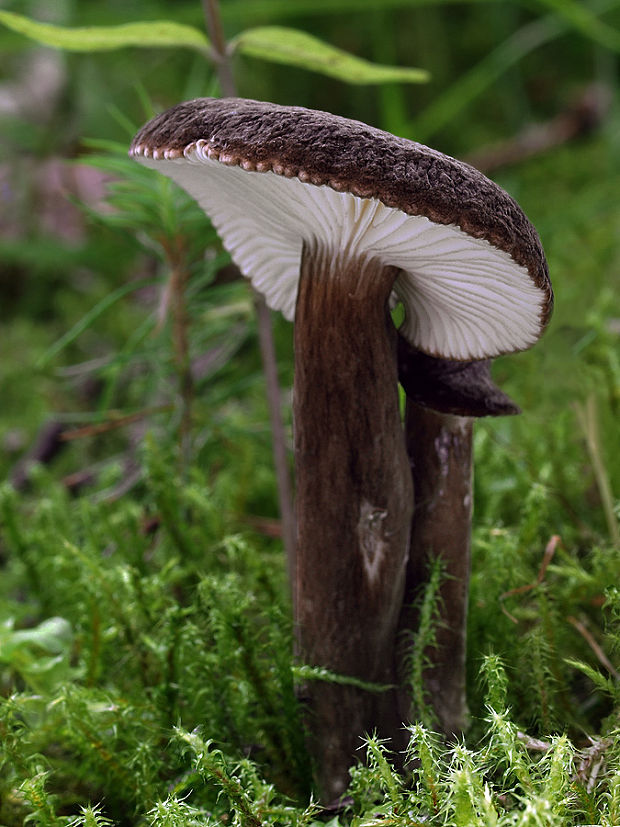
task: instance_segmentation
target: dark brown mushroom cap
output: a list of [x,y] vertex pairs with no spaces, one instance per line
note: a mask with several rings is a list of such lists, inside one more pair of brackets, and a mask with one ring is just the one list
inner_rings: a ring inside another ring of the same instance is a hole
[[494,383],[491,377],[491,360],[475,361],[457,361],[433,357],[416,350],[400,335],[398,341],[398,370],[399,380],[405,391],[409,400],[437,412],[459,416],[472,417],[515,415],[521,412],[517,404]]
[[153,119],[138,132],[131,146],[131,153],[155,155],[166,150],[182,153],[187,146],[202,139],[223,162],[261,171],[267,170],[366,198],[373,198],[410,215],[424,215],[435,223],[454,224],[473,237],[482,238],[507,253],[519,264],[526,267],[536,285],[548,292],[541,321],[544,327],[552,311],[553,297],[545,257],[536,231],[513,198],[473,167],[418,143],[397,137],[363,123],[324,112],[236,98],[218,99],[203,98],[180,104]]

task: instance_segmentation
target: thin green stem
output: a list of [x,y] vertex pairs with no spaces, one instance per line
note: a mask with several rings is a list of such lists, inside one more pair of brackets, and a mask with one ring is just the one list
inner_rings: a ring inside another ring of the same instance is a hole
[[227,97],[235,96],[236,88],[229,60],[226,53],[226,45],[224,37],[218,0],[203,0],[203,8],[208,30],[213,46],[213,54],[216,61],[216,70],[222,94]]
[[176,244],[162,243],[171,268],[169,295],[172,321],[173,343],[182,409],[179,438],[181,468],[185,474],[189,466],[191,455],[192,410],[194,395],[194,383],[191,368],[188,334],[189,322],[186,300],[186,292],[189,275],[182,243]]
[[[279,384],[271,315],[264,299],[257,291],[253,290],[254,305],[257,317],[259,341],[265,379],[273,443],[273,452],[282,527],[282,538],[287,561],[287,566],[293,601],[295,601],[296,559],[296,529],[291,481],[289,473],[287,444],[282,413],[282,404]],[[222,93],[226,96],[236,96],[236,88],[221,24],[219,0],[202,0],[208,33],[212,41],[216,62],[216,70]]]

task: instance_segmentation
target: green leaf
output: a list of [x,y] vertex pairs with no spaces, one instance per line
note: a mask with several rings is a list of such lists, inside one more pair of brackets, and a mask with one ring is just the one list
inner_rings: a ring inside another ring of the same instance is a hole
[[299,30],[275,26],[268,26],[246,30],[235,38],[230,45],[231,50],[239,50],[242,54],[265,60],[303,68],[337,78],[345,82],[359,84],[374,84],[392,82],[420,83],[429,80],[429,73],[422,69],[402,67],[386,66],[372,63],[343,51]]
[[85,52],[103,51],[132,46],[147,47],[184,47],[204,50],[209,48],[209,41],[203,33],[194,27],[169,21],[148,21],[109,26],[66,28],[32,20],[24,16],[7,11],[0,11],[0,23],[15,31],[50,47],[72,51]]
[[34,628],[16,631],[12,632],[12,644],[17,645],[34,645],[48,652],[55,654],[61,654],[66,651],[72,638],[72,632],[70,624],[66,619],[59,617],[53,617],[44,621]]
[[69,672],[69,658],[73,637],[71,626],[65,618],[54,617],[44,621],[34,628],[14,631],[12,618],[0,626],[0,662],[7,665],[38,691],[49,690],[52,685],[67,679]]

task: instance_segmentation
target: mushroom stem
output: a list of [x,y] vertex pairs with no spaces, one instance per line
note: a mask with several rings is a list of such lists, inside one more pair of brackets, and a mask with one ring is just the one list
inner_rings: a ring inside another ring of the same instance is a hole
[[[435,631],[435,641],[427,654],[428,665],[423,674],[423,692],[436,716],[438,728],[447,735],[462,733],[467,721],[465,670],[467,613],[471,550],[473,418],[437,412],[417,405],[407,400],[405,426],[415,494],[413,519],[404,598],[400,627],[410,638],[418,626],[418,613],[415,605],[421,585],[428,582],[429,564],[433,558],[441,557],[443,565],[442,578],[439,593],[439,619]],[[413,719],[416,710],[406,709],[403,717]]]
[[[359,681],[395,685],[395,639],[403,592],[413,500],[412,483],[400,416],[397,384],[396,335],[388,310],[388,297],[398,271],[367,258],[354,259],[342,252],[335,256],[321,245],[304,245],[295,319],[295,377],[294,398],[298,533],[296,618],[299,656],[304,662]],[[393,691],[375,693],[350,685],[312,681],[307,692],[311,739],[310,747],[317,765],[317,777],[323,799],[329,801],[346,790],[349,770],[365,733],[375,731],[398,747],[402,734]]]

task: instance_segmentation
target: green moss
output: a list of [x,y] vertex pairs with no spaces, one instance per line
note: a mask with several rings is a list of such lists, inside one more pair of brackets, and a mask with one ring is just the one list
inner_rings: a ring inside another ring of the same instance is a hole
[[[620,313],[617,113],[612,110],[607,128],[498,173],[497,178],[520,202],[542,235],[556,294],[556,314],[537,348],[495,362],[494,378],[524,409],[521,417],[476,422],[475,522],[469,623],[468,686],[472,725],[461,742],[446,744],[420,722],[411,722],[407,769],[400,775],[388,746],[370,736],[351,777],[350,797],[339,814],[310,804],[311,774],[298,698],[309,672],[295,663],[285,567],[279,540],[271,444],[251,301],[244,283],[215,279],[226,258],[207,220],[183,193],[126,159],[126,143],[150,91],[159,105],[204,93],[213,83],[211,71],[197,56],[123,53],[110,57],[71,58],[62,126],[11,119],[2,158],[25,153],[18,182],[19,232],[0,243],[2,306],[0,377],[0,475],[5,478],[46,420],[91,428],[43,468],[35,468],[23,492],[0,489],[0,822],[5,825],[294,825],[538,825],[619,824],[620,818],[618,655],[620,649],[619,548],[613,537],[620,489]],[[241,81],[243,93],[339,111],[401,133],[438,99],[448,127],[437,134],[441,148],[464,153],[554,114],[593,73],[617,94],[609,54],[574,30],[514,62],[493,83],[477,68],[495,48],[500,62],[510,56],[509,39],[536,20],[537,9],[505,3],[424,4],[370,12],[362,1],[352,17],[350,3],[323,16],[306,4],[304,28],[359,53],[433,69],[434,81],[426,89],[353,92],[335,81],[318,84],[305,73],[255,64]],[[49,237],[37,217],[28,170],[47,147],[74,152],[76,130],[114,140],[80,145],[82,159],[109,175],[106,209],[86,208],[77,244]],[[190,277],[187,298],[189,349],[203,370],[193,390],[191,451],[179,450],[180,378],[169,325],[159,314],[177,244]],[[292,4],[224,3],[227,25],[237,30],[245,19],[300,24]],[[293,370],[291,325],[276,321],[276,337],[282,382],[290,390]],[[75,24],[115,23],[124,10],[95,2],[76,9]],[[143,0],[130,13],[153,19],[170,14],[169,3]],[[435,620],[432,583],[418,640],[432,641]],[[86,470],[93,480],[75,493],[68,493],[66,475]],[[199,3],[179,3],[179,20],[200,25]],[[478,83],[466,101],[454,93],[473,66]],[[414,651],[410,677],[418,683],[423,661]],[[136,76],[147,86],[135,94]]]

